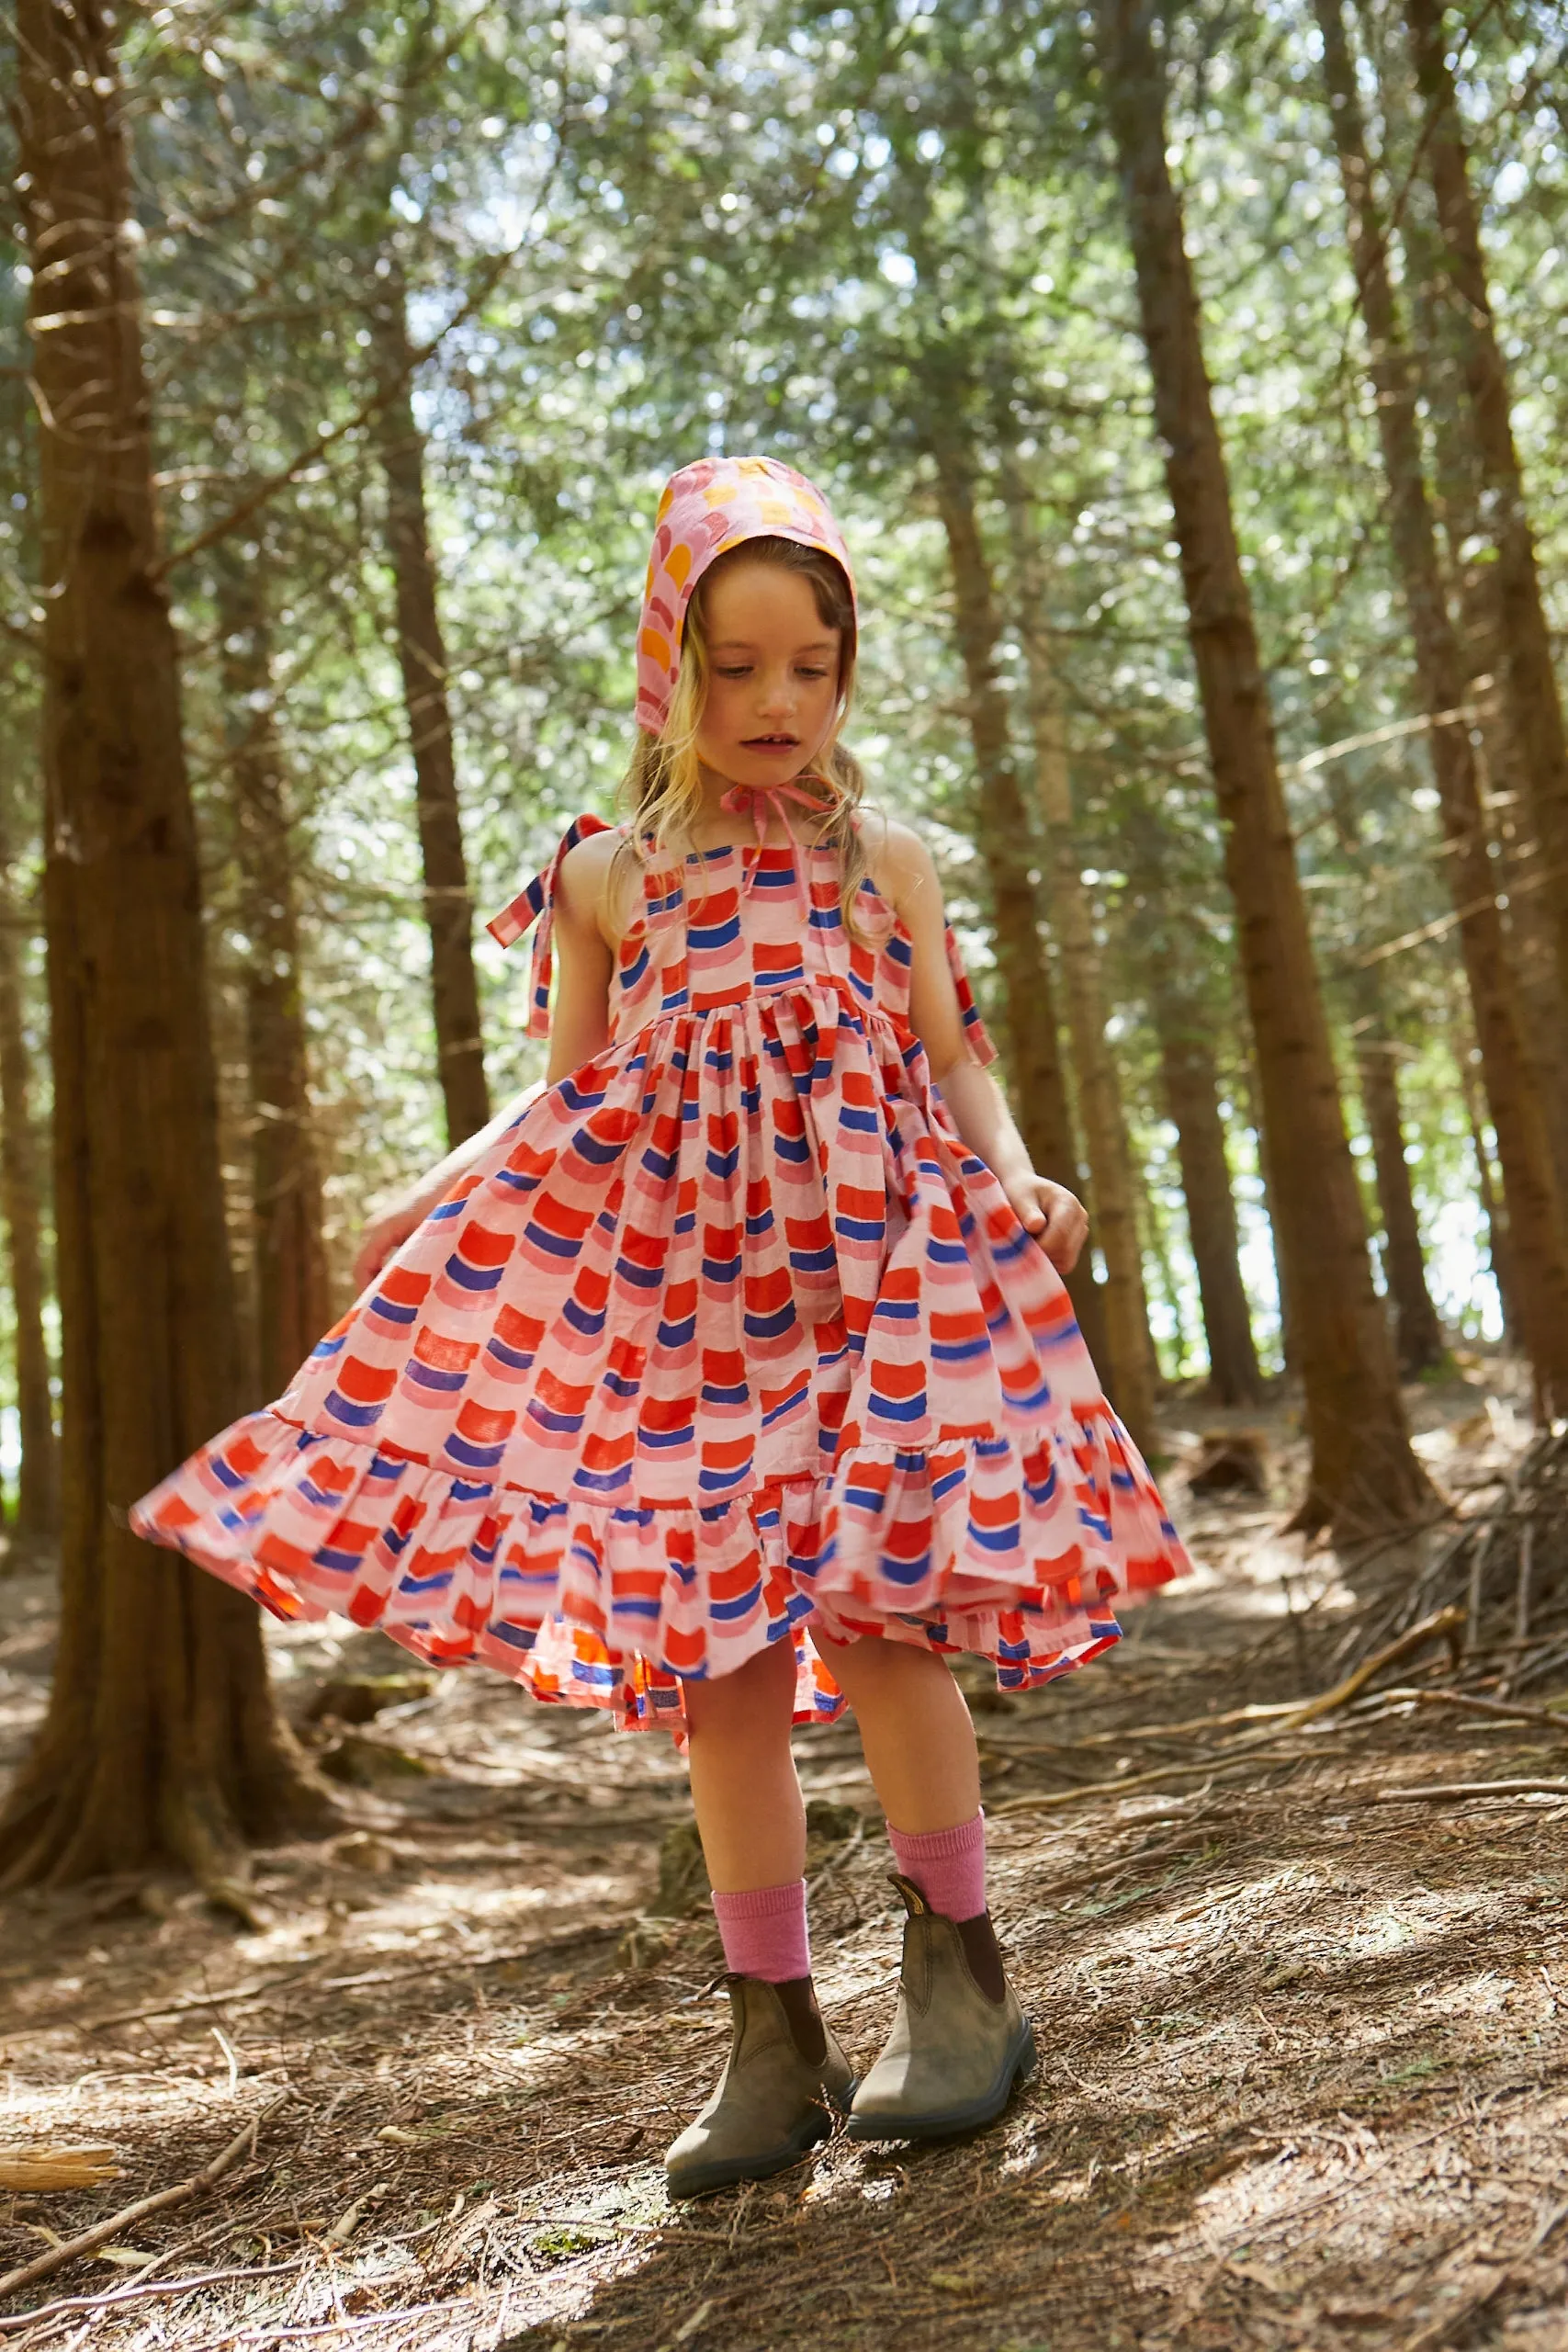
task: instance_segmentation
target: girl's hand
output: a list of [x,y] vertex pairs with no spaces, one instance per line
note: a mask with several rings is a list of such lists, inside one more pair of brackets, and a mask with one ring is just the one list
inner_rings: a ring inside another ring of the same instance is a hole
[[378,1275],[389,1259],[420,1225],[429,1211],[422,1202],[399,1201],[374,1217],[364,1227],[354,1264],[353,1278],[355,1296]]
[[1078,1198],[1066,1188],[1032,1172],[1003,1185],[1010,1203],[1022,1226],[1039,1241],[1053,1266],[1063,1275],[1073,1270],[1089,1234],[1089,1216]]

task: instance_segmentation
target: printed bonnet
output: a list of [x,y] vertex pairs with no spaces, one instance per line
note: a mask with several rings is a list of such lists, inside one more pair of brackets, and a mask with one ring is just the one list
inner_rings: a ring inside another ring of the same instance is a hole
[[821,492],[803,475],[772,458],[705,458],[680,469],[669,480],[659,506],[637,639],[637,722],[655,737],[663,731],[679,671],[684,616],[696,583],[717,557],[750,539],[773,536],[824,549],[842,567],[853,600],[854,583],[847,546]]

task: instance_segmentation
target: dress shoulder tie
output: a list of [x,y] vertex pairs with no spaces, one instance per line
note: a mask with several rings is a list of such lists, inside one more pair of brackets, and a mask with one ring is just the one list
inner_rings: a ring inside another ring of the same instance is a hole
[[565,831],[548,867],[534,876],[504,909],[484,926],[503,949],[510,948],[537,923],[531,953],[529,1012],[525,1034],[540,1038],[549,1036],[549,996],[553,969],[553,939],[556,895],[561,865],[566,855],[582,841],[601,833],[620,830],[591,812],[578,816]]

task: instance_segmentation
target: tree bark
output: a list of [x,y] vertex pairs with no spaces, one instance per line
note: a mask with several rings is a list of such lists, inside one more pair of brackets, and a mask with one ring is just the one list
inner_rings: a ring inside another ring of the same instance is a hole
[[1499,1201],[1491,1158],[1485,1140],[1474,1065],[1469,1046],[1460,1045],[1455,1055],[1477,1170],[1477,1189],[1487,1227],[1489,1268],[1497,1291],[1500,1317],[1505,1342],[1517,1346],[1518,1324],[1506,1214]]
[[44,1320],[44,1190],[39,1137],[34,1115],[32,1058],[26,1034],[21,944],[26,917],[12,879],[10,842],[0,836],[0,1204],[6,1228],[15,1328],[15,1373],[21,1454],[14,1541],[18,1552],[32,1553],[58,1533],[60,1508],[59,1456]]
[[1043,827],[1050,877],[1049,903],[1065,985],[1069,1040],[1092,1182],[1095,1232],[1105,1263],[1104,1303],[1118,1412],[1145,1449],[1154,1436],[1158,1366],[1151,1329],[1135,1206],[1135,1182],[1120,1080],[1106,1032],[1107,1019],[1092,910],[1081,876],[1082,859],[1076,837],[1065,723],[1047,633],[1037,547],[1025,487],[1010,466],[1006,490],[1018,595],[1018,619],[1025,658],[1036,799]]
[[1345,33],[1341,0],[1314,0],[1325,47],[1324,68],[1346,200],[1351,253],[1370,347],[1369,367],[1390,494],[1390,533],[1414,641],[1421,701],[1431,719],[1429,748],[1441,806],[1448,876],[1457,912],[1462,960],[1474,1012],[1486,1096],[1497,1141],[1525,1344],[1544,1412],[1568,1410],[1568,1240],[1560,1208],[1548,1133],[1525,1047],[1468,725],[1454,718],[1465,703],[1468,682],[1448,605],[1427,491],[1414,379],[1388,273],[1385,233],[1372,187],[1355,72]]
[[284,757],[277,732],[265,560],[245,560],[231,544],[221,544],[215,565],[230,763],[231,799],[240,876],[240,922],[248,944],[243,977],[251,1132],[251,1197],[256,1367],[263,1397],[280,1396],[331,1320],[320,1170],[311,1122],[307,1045],[301,998],[299,929]]
[[[1357,964],[1350,978],[1359,1084],[1375,1171],[1386,1283],[1394,1316],[1395,1344],[1402,1374],[1411,1379],[1445,1360],[1448,1347],[1427,1280],[1425,1258],[1404,1146],[1397,1067],[1399,1050],[1381,964]],[[1359,820],[1353,799],[1330,770],[1327,791],[1339,847],[1353,864],[1361,847]]]
[[1226,876],[1235,903],[1293,1334],[1299,1346],[1312,1466],[1298,1525],[1331,1524],[1346,1537],[1407,1521],[1427,1507],[1431,1487],[1412,1451],[1392,1343],[1372,1281],[1365,1219],[1354,1171],[1281,784],[1251,605],[1235,539],[1225,460],[1216,427],[1180,203],[1168,170],[1163,60],[1156,46],[1154,0],[1098,0],[1104,101],[1118,151],[1145,335],[1186,592],[1190,628],[1225,842]]
[[1156,974],[1150,996],[1159,1043],[1162,1084],[1168,1115],[1176,1128],[1190,1241],[1198,1280],[1209,1364],[1209,1386],[1215,1402],[1227,1407],[1260,1403],[1264,1391],[1239,1261],[1239,1238],[1209,1023]]
[[0,1876],[11,1883],[137,1869],[161,1854],[177,1857],[240,1907],[241,1836],[274,1826],[303,1789],[287,1734],[270,1702],[256,1608],[212,1578],[130,1535],[125,1509],[231,1414],[236,1402],[233,1329],[204,964],[198,865],[183,746],[175,642],[165,594],[148,575],[158,550],[148,408],[130,223],[130,173],[113,21],[95,0],[20,0],[19,130],[38,399],[44,658],[45,885],[55,1096],[55,1190],[63,1353],[62,1632],[49,1714],[0,1821]]
[[1299,1379],[1301,1372],[1300,1352],[1294,1334],[1277,1195],[1262,1109],[1256,1045],[1249,1033],[1243,1040],[1237,1073],[1245,1101],[1247,1126],[1256,1138],[1258,1175],[1276,1283],[1276,1295],[1280,1322],[1279,1343],[1282,1366],[1287,1379]]
[[1549,864],[1540,837],[1527,761],[1515,725],[1513,697],[1508,686],[1503,605],[1483,514],[1484,482],[1460,357],[1456,350],[1436,226],[1407,201],[1402,209],[1402,243],[1416,311],[1417,369],[1432,431],[1436,503],[1459,599],[1461,651],[1484,757],[1478,772],[1490,825],[1502,854],[1508,902],[1506,930],[1534,1088],[1546,1121],[1559,1201],[1568,1204],[1568,1001],[1559,967]]
[[373,314],[373,329],[384,375],[398,387],[380,410],[377,432],[387,486],[387,544],[395,581],[398,647],[416,786],[438,1064],[449,1143],[454,1145],[488,1123],[490,1108],[472,944],[473,910],[468,878],[447,694],[448,669],[439,617],[436,576],[429,538],[424,491],[424,442],[413,413],[405,302],[400,280],[394,277],[391,294]]
[[[1143,1250],[1157,1278],[1157,1294],[1172,1322],[1171,1347],[1173,1369],[1168,1377],[1179,1381],[1184,1377],[1190,1349],[1182,1297],[1168,1244],[1168,1228],[1162,1202],[1157,1198],[1145,1167],[1136,1170],[1138,1223]],[[1162,1381],[1168,1377],[1151,1321],[1149,1335],[1156,1378]]]
[[[990,889],[1012,1102],[1021,1132],[1036,1170],[1077,1191],[1081,1180],[1062,1064],[1052,976],[1043,947],[1032,865],[1032,830],[1013,759],[1008,714],[995,672],[999,626],[988,562],[979,531],[968,455],[957,438],[938,432],[931,436],[940,505],[954,584],[955,627],[968,689],[968,718],[980,785],[978,842]],[[1081,1330],[1119,1412],[1122,1408],[1122,1370],[1111,1346],[1102,1295],[1087,1252],[1066,1283]]]
[[1413,1379],[1446,1360],[1447,1347],[1438,1312],[1427,1289],[1424,1250],[1407,1162],[1397,1071],[1398,1046],[1381,1023],[1372,1023],[1357,1039],[1358,1068],[1362,1102],[1372,1148],[1384,1238],[1384,1272],[1394,1315],[1396,1349],[1403,1375]]
[[1486,525],[1495,546],[1503,682],[1548,874],[1543,894],[1550,909],[1562,996],[1568,1003],[1568,738],[1541,597],[1534,537],[1512,427],[1510,389],[1490,305],[1487,269],[1469,181],[1468,159],[1452,74],[1447,63],[1444,0],[1404,0],[1416,85],[1423,109],[1421,161],[1435,197],[1446,266],[1446,309],[1467,384]]

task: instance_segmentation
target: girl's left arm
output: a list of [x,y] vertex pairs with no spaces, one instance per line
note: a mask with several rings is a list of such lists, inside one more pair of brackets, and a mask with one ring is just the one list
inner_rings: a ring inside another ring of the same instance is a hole
[[932,1075],[960,1136],[997,1177],[1021,1225],[1037,1239],[1058,1272],[1065,1274],[1077,1263],[1088,1235],[1089,1217],[1075,1193],[1034,1170],[1025,1145],[995,1079],[970,1056],[955,985],[947,959],[945,913],[939,877],[926,845],[909,828],[890,823],[872,849],[882,891],[904,922],[912,944],[910,1021],[925,1049]]

